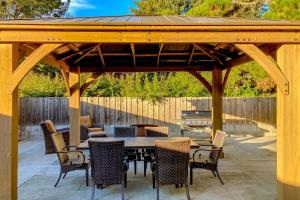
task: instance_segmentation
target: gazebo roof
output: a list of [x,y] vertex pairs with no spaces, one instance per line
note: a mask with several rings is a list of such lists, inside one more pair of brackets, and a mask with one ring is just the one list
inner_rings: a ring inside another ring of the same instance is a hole
[[300,25],[299,21],[276,20],[256,19],[250,19],[238,18],[204,17],[177,16],[176,16],[152,15],[127,15],[123,16],[112,16],[90,17],[62,18],[45,18],[23,19],[0,20],[0,24],[48,24],[69,24],[76,25],[80,24],[85,25],[92,25],[90,24],[99,25],[198,25],[196,26],[203,25],[235,25],[239,26],[244,25],[250,25],[254,26],[263,25],[271,26],[280,25]]
[[224,69],[252,60],[239,49],[234,43],[254,43],[263,51],[269,54],[276,51],[281,42],[300,42],[299,29],[300,31],[300,21],[278,21],[255,19],[204,17],[172,16],[151,15],[153,16],[133,16],[58,18],[3,20],[0,23],[1,36],[0,41],[9,42],[18,42],[23,44],[25,49],[35,50],[45,43],[63,43],[51,53],[52,60],[66,63],[70,68],[80,66],[82,72],[115,72],[154,71],[211,71],[215,66]]

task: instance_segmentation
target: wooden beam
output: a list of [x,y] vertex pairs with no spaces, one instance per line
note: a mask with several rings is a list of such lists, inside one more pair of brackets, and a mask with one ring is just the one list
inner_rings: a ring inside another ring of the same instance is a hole
[[87,48],[77,52],[73,53],[69,55],[68,55],[63,56],[57,60],[60,61],[64,61],[68,59],[73,57],[74,56],[79,55],[77,54],[81,55],[85,52],[90,50],[94,48],[94,46]]
[[212,130],[213,137],[214,139],[217,130],[223,130],[223,106],[222,97],[223,93],[222,92],[222,70],[220,69],[214,68],[212,72],[212,116],[213,120],[212,125],[213,132]]
[[193,24],[185,25],[181,24],[175,25],[164,25],[160,23],[156,23],[150,24],[148,22],[144,23],[139,22],[138,25],[134,24],[131,25],[127,23],[123,24],[119,23],[115,23],[115,25],[109,24],[105,25],[98,22],[78,22],[76,23],[72,22],[68,23],[64,22],[61,23],[46,21],[40,23],[36,22],[33,24],[27,23],[29,24],[21,23],[17,24],[12,22],[13,23],[5,23],[5,21],[0,24],[0,30],[12,30],[16,31],[23,30],[36,31],[47,30],[52,31],[64,30],[68,32],[75,31],[79,32],[84,31],[112,31],[119,32],[126,31],[159,31],[166,32],[164,31],[174,32],[189,31],[194,32],[196,31],[209,32],[213,31],[218,33],[219,32],[224,32],[222,31],[236,33],[242,31],[260,32],[261,31],[270,32],[285,31],[300,31],[299,22],[293,23],[294,22],[272,23],[267,24],[264,22],[260,23],[260,22],[251,23],[247,22],[242,22],[237,24],[225,23],[224,22],[199,25]]
[[132,51],[133,63],[134,69],[136,66],[136,55],[134,43],[130,43],[131,51]]
[[100,58],[103,68],[107,67],[106,66],[105,62],[101,48],[100,44],[97,48],[98,54]]
[[84,84],[83,83],[80,89],[80,94],[82,95],[89,86],[100,76],[105,72],[95,72],[90,76],[92,77],[90,77],[86,80]]
[[212,93],[212,87],[210,83],[199,73],[197,71],[191,70],[189,71],[188,72],[198,79],[205,87],[208,91],[211,95]]
[[73,63],[74,64],[76,64],[77,63],[88,55],[93,51],[94,51],[101,45],[99,44],[95,46],[86,53],[84,54]]
[[68,44],[69,47],[76,52],[78,52],[79,55],[82,55],[83,53],[84,52],[80,51],[80,49],[72,43]]
[[209,51],[208,51],[204,49],[199,45],[194,43],[193,45],[201,51],[206,55],[212,59],[213,60],[217,61],[217,62],[221,64],[219,65],[224,65],[224,64],[219,58]]
[[223,96],[226,85],[228,79],[231,71],[232,69],[232,67],[229,67],[226,71],[222,84],[222,94]]
[[8,80],[10,85],[9,90],[12,92],[16,89],[18,85],[31,69],[42,59],[47,55],[53,51],[53,50],[62,45],[61,43],[57,44],[44,44],[42,45],[26,58],[18,67],[14,72],[14,73],[10,79]]
[[61,68],[61,73],[64,79],[65,84],[68,97],[69,95],[70,97],[70,93],[69,78],[69,74],[67,74],[67,72],[62,69]]
[[189,67],[190,65],[192,60],[195,52],[196,47],[193,45],[193,48],[189,58],[188,65]]
[[[116,32],[108,31],[90,30],[82,31],[83,27],[81,31],[51,30],[43,29],[31,31],[25,30],[5,30],[1,29],[0,40],[1,43],[11,43],[15,42],[34,43],[46,43],[50,41],[53,43],[197,43],[195,44],[204,43],[242,43],[246,44],[255,43],[267,43],[271,44],[278,43],[295,43],[300,44],[300,32],[290,31],[234,31],[222,31],[218,32],[214,31],[192,31],[188,29],[176,32],[172,31],[150,31],[152,30],[144,31],[130,31],[126,30],[122,31],[114,31]],[[42,30],[43,34],[41,34],[41,30]]]
[[[61,68],[61,65],[65,62],[63,61],[58,61],[51,53],[47,55],[47,56],[40,60],[40,63],[51,66],[58,68]],[[24,52],[25,52],[26,56],[28,56],[36,50],[39,47],[31,44],[21,44],[23,45],[19,45],[19,49]]]
[[162,51],[162,50],[164,46],[164,44],[160,44],[159,46],[159,50],[157,56],[157,67],[159,67],[160,63],[160,58]]
[[300,165],[300,101],[300,45],[285,44],[277,50],[277,63],[281,70],[285,75],[290,84],[289,93],[287,94],[281,91],[277,91],[277,165],[277,188],[278,200],[300,200],[300,172],[299,174]]
[[288,94],[289,90],[289,85],[288,81],[274,60],[273,60],[261,50],[256,46],[253,44],[235,44],[235,46],[236,46],[244,52],[250,57],[263,67],[270,76],[272,78],[279,88],[284,94]]
[[7,80],[11,78],[18,65],[19,59],[18,50],[18,46],[15,44],[0,44],[0,101],[0,169],[0,175],[1,179],[0,184],[0,199],[7,200],[18,200],[17,196],[18,192],[17,190],[18,184],[17,185],[18,175],[18,118],[18,91],[17,89],[12,92],[9,89],[9,85]]
[[135,68],[134,68],[131,66],[117,66],[113,67],[111,66],[107,67],[104,69],[99,68],[99,66],[95,66],[91,65],[88,67],[89,66],[83,67],[81,67],[81,72],[121,72],[168,72],[179,72],[179,71],[183,72],[192,70],[197,71],[211,71],[212,69],[213,68],[204,65],[200,66],[160,66],[158,69],[157,66],[147,66],[149,67],[142,66],[138,66]]
[[80,141],[80,69],[78,66],[73,72],[73,70],[69,72],[69,80],[70,90],[69,107],[70,135],[70,145],[76,146],[79,145]]
[[[225,68],[234,67],[239,65],[244,64],[248,62],[253,61],[253,59],[246,54],[244,54],[238,57],[234,58],[226,63]],[[266,54],[272,54],[280,47],[276,47],[276,48],[272,46],[273,47],[269,47],[269,45],[266,46],[260,47],[259,48]]]

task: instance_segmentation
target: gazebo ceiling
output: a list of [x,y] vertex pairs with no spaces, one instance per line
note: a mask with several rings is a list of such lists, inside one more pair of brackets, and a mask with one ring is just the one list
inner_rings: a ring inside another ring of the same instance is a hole
[[[0,21],[0,28],[3,32],[0,37],[0,41],[10,41],[19,42],[24,45],[23,50],[34,50],[44,43],[64,43],[51,53],[52,59],[65,63],[71,68],[80,66],[82,72],[123,72],[146,71],[209,71],[216,67],[224,69],[249,61],[252,59],[233,44],[237,42],[245,43],[254,43],[264,52],[271,54],[276,51],[281,43],[270,42],[270,34],[277,30],[275,41],[281,41],[281,32],[288,31],[292,36],[294,31],[300,30],[300,22],[260,20],[256,19],[224,18],[192,17],[184,16],[134,16],[100,17],[60,18],[5,20]],[[283,40],[300,40],[297,34],[294,39],[285,34]],[[243,34],[238,36],[237,32]]]

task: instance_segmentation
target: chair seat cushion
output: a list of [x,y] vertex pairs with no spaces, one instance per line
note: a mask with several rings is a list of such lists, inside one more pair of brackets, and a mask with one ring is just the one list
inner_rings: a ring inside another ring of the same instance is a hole
[[88,128],[88,132],[91,133],[92,132],[96,132],[103,131],[103,129],[102,128],[94,127],[92,128]]
[[91,132],[87,135],[89,135],[89,138],[103,137],[107,137],[107,134],[103,131],[97,131],[95,132]]

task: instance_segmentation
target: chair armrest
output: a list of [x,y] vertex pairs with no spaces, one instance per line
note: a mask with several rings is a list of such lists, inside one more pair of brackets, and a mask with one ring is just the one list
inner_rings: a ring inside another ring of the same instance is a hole
[[[75,153],[77,153],[77,157],[79,160],[79,157],[82,157],[83,159],[81,165],[78,167],[82,167],[84,164],[86,159],[85,156],[82,151],[76,150],[72,150],[68,151],[56,151],[56,153],[61,154],[69,154],[70,157],[70,154]],[[71,159],[69,157],[70,162],[72,163]],[[68,147],[63,148],[65,149]]]
[[[221,151],[222,148],[212,149],[204,149],[200,148],[196,150],[193,154],[192,158],[195,163],[196,163],[195,157],[198,152],[203,151],[213,152],[214,151],[218,152]],[[202,156],[200,152],[199,155],[200,158]],[[204,164],[208,163],[207,162],[207,160],[206,160]]]

